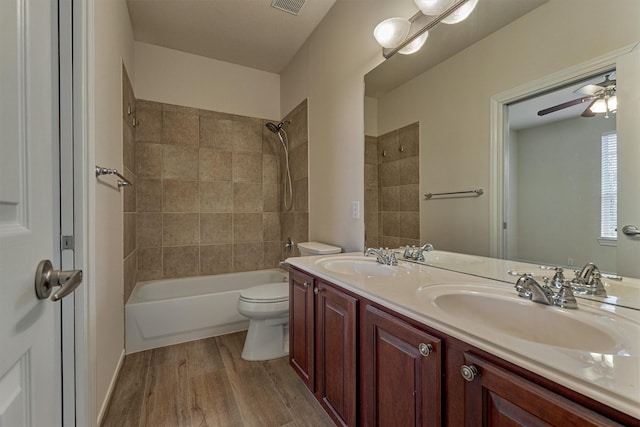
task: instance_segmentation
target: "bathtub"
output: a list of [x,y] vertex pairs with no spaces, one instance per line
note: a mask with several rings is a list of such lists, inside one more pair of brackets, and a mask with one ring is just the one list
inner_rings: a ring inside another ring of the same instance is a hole
[[248,329],[249,320],[238,313],[236,306],[241,290],[261,284],[288,281],[288,275],[286,271],[279,269],[264,270],[216,275],[162,280],[137,283],[125,307],[125,340],[127,354],[150,349]]

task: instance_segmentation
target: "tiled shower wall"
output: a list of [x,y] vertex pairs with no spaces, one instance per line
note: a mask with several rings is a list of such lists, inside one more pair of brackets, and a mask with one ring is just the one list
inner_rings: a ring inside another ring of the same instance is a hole
[[123,230],[124,278],[124,302],[128,299],[136,283],[137,265],[138,252],[136,242],[136,180],[134,127],[133,123],[134,117],[135,99],[132,87],[127,73],[123,64],[122,69],[122,94],[123,104],[122,108],[123,156],[123,175],[132,183],[134,187],[124,187],[120,190],[123,195],[123,219],[124,223]]
[[[420,202],[419,187],[419,123],[415,123],[390,132],[376,138],[365,137],[365,209],[375,203],[376,177],[377,179],[377,224],[372,214],[365,210],[365,233],[367,237],[367,246],[397,247],[407,245],[419,245],[420,234],[419,213]],[[372,152],[376,145],[377,178],[373,166],[374,158]],[[377,243],[374,236],[377,227]]]
[[[279,169],[283,156],[278,137],[265,128],[265,120],[198,109],[138,100],[136,104],[136,114],[139,124],[135,129],[137,182],[136,189],[136,205],[137,281],[164,278],[226,273],[276,267],[282,258],[283,230],[293,224],[292,232],[306,232],[308,221],[307,205],[297,211],[283,216],[281,206],[282,192]],[[306,179],[306,102],[304,108],[304,129],[290,129],[292,168],[295,183]],[[304,133],[304,140],[297,140]],[[306,192],[298,196],[306,198]]]

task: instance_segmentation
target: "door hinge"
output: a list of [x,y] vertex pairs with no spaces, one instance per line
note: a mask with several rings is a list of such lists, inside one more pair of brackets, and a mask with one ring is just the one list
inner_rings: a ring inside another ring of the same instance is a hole
[[73,235],[70,235],[66,236],[61,236],[61,250],[74,250],[74,237]]

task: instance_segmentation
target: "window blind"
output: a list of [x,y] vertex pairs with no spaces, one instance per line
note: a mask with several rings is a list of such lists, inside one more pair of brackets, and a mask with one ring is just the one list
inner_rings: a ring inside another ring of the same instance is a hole
[[601,238],[617,239],[617,135],[616,131],[602,133],[601,181]]

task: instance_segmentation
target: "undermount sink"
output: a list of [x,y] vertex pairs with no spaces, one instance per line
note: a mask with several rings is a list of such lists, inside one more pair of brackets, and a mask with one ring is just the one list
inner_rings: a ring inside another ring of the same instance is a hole
[[512,294],[506,289],[477,284],[458,284],[427,285],[419,290],[420,297],[428,301],[431,315],[442,320],[452,319],[466,331],[481,337],[487,334],[500,334],[546,345],[603,354],[613,354],[639,356],[638,332],[640,325],[612,313],[582,306],[577,310],[568,310],[536,303],[518,297],[514,290]]
[[320,259],[315,263],[319,266],[331,272],[346,275],[363,275],[369,277],[381,276],[384,277],[398,277],[408,274],[408,270],[406,266],[400,265],[393,266],[381,264],[377,262],[376,258],[372,257],[358,256],[340,256],[342,257]]

